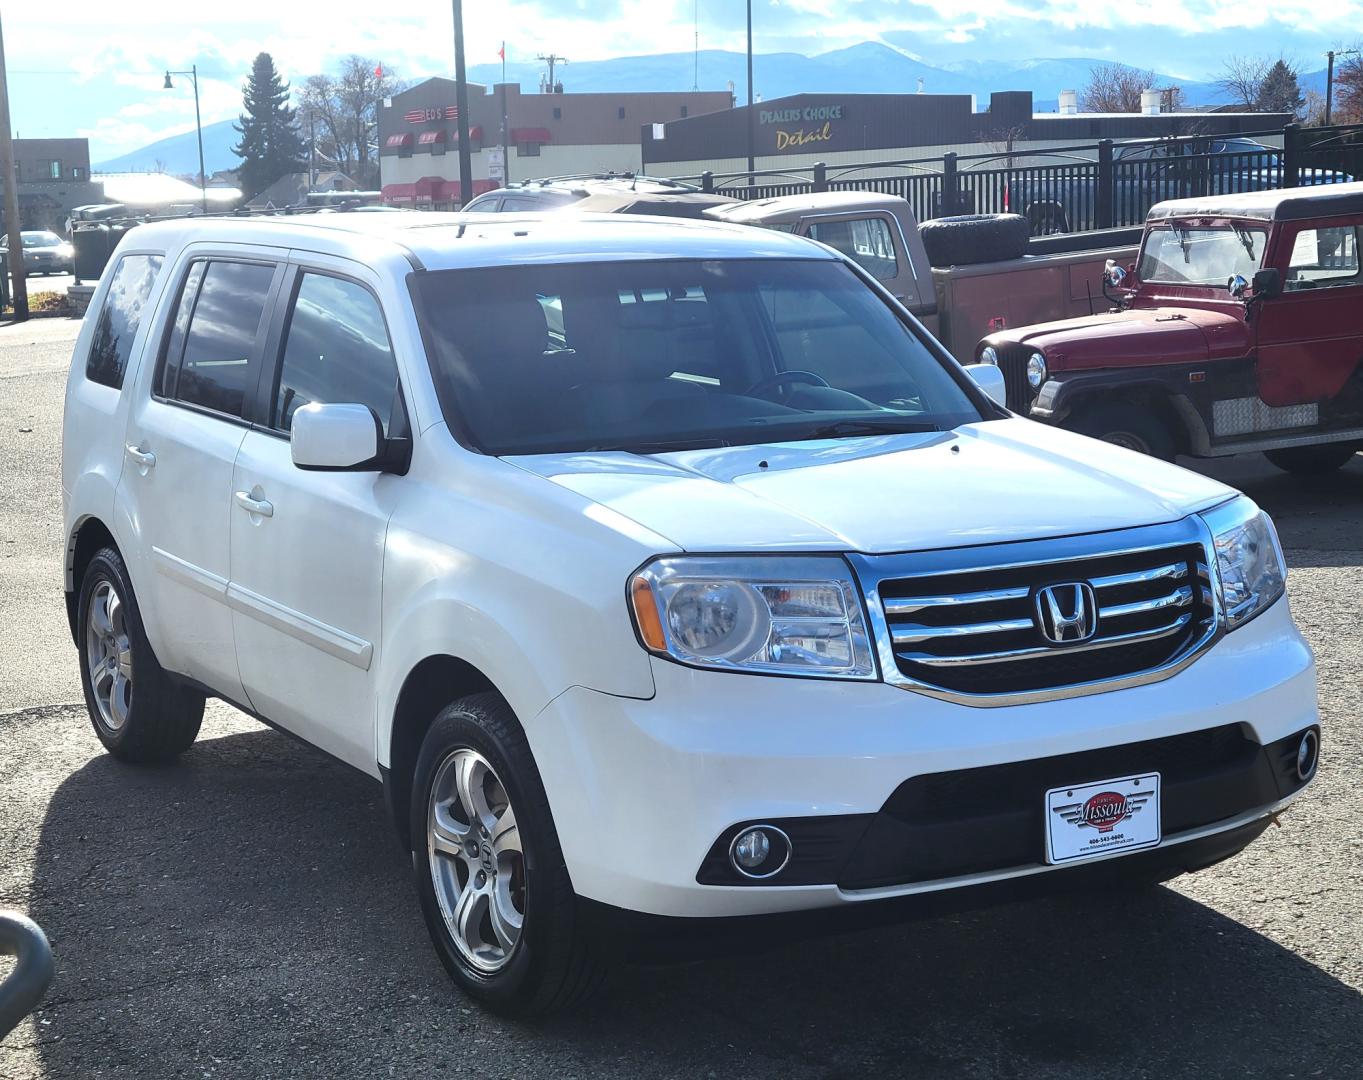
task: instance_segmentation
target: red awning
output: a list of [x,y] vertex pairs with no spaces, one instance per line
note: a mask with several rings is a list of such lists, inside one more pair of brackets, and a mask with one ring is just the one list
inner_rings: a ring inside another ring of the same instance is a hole
[[[426,206],[433,203],[458,203],[462,200],[459,180],[448,180],[437,177],[424,177],[415,183],[383,185],[382,197],[385,204]],[[473,186],[475,196],[500,186],[497,181],[486,179],[475,179]]]
[[446,141],[447,133],[443,130],[421,132],[418,136],[417,141],[417,145],[431,145],[437,143],[442,143]]
[[[477,141],[481,142],[483,138],[483,130],[481,126],[477,125],[472,125],[469,130],[469,136],[471,142]],[[458,142],[458,135],[457,130],[451,134],[454,142]]]
[[408,133],[389,135],[385,142],[385,147],[389,149],[402,149],[412,145],[412,135]]
[[414,185],[410,184],[394,183],[385,185],[382,189],[382,196],[384,203],[391,204],[412,203]]
[[552,136],[550,130],[546,128],[517,128],[511,130],[510,141],[515,144],[534,143],[542,144],[552,142]]

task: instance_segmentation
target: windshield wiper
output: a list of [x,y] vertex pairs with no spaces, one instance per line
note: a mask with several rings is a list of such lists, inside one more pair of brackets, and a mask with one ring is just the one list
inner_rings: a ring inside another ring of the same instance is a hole
[[624,441],[598,444],[587,447],[578,453],[613,452],[623,452],[643,455],[727,446],[732,445],[726,440],[714,438],[696,437],[688,439],[660,440],[650,441]]
[[940,427],[934,423],[908,421],[901,418],[868,419],[843,419],[814,428],[805,434],[807,438],[834,438],[881,434],[927,433],[939,431]]

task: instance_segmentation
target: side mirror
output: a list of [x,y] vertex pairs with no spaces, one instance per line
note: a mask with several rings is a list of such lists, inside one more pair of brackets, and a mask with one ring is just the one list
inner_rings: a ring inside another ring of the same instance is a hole
[[387,442],[376,414],[368,406],[357,404],[329,404],[311,403],[297,409],[293,414],[291,428],[291,454],[293,462],[300,469],[316,471],[381,471],[384,467],[383,457]]
[[978,387],[992,400],[1000,406],[1007,407],[1007,397],[1005,377],[1003,372],[997,365],[985,363],[965,365],[965,370]]
[[1279,296],[1282,291],[1282,277],[1279,269],[1270,267],[1258,270],[1254,276],[1252,286],[1255,299],[1269,299]]
[[1227,289],[1231,296],[1236,299],[1242,299],[1249,288],[1249,282],[1243,275],[1235,274],[1230,277],[1227,282]]
[[1109,259],[1105,264],[1104,275],[1108,284],[1114,287],[1121,287],[1127,276],[1127,272],[1113,260]]

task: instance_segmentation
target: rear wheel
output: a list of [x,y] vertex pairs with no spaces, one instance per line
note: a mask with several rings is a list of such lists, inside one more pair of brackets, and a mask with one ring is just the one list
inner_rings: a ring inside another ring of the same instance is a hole
[[569,1005],[598,988],[604,974],[587,931],[579,925],[576,901],[543,788],[525,736],[508,703],[492,692],[460,698],[438,715],[424,739],[412,787],[411,824],[419,897],[430,935],[447,970],[464,991],[496,1011],[515,1016],[537,1016]]
[[1327,443],[1265,451],[1264,456],[1275,466],[1290,473],[1301,475],[1320,475],[1336,471],[1351,462],[1360,448],[1360,443]]
[[1172,461],[1176,451],[1175,438],[1162,417],[1153,409],[1126,402],[1118,402],[1095,406],[1078,414],[1068,426],[1083,434],[1157,458]]
[[119,552],[105,547],[92,558],[84,573],[79,599],[80,674],[87,707],[96,735],[111,754],[126,761],[143,762],[169,760],[189,748],[199,732],[205,697],[176,683],[159,664],[147,640],[131,584]]

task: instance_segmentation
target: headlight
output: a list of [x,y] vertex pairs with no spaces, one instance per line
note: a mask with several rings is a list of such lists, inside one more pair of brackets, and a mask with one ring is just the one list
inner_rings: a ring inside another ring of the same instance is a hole
[[1035,352],[1029,357],[1026,367],[1026,375],[1029,386],[1034,390],[1039,390],[1047,377],[1047,367],[1045,358],[1040,352]]
[[1276,532],[1269,517],[1249,498],[1241,496],[1202,515],[1213,534],[1217,565],[1215,569],[1222,603],[1223,618],[1228,629],[1235,629],[1275,602],[1285,591],[1285,566]]
[[996,349],[991,346],[987,346],[981,351],[978,362],[998,366],[998,355]]
[[636,574],[630,584],[630,597],[640,638],[651,652],[694,666],[744,672],[864,679],[875,678],[875,667],[858,589],[845,562],[838,557],[672,557],[658,558]]

